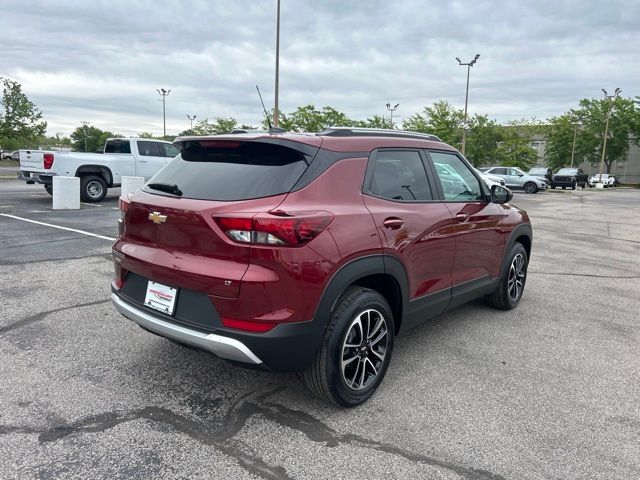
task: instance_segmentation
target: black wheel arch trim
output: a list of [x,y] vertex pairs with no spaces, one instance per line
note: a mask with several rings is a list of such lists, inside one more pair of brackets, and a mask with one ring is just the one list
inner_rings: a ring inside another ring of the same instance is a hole
[[109,167],[101,165],[81,165],[76,171],[74,176],[79,177],[86,175],[92,174],[101,176],[105,181],[108,187],[114,187],[113,181],[114,177]]
[[513,246],[517,239],[523,236],[527,237],[529,241],[529,249],[525,244],[525,249],[527,249],[528,260],[530,259],[533,243],[533,235],[532,228],[530,224],[518,224],[512,231],[510,235],[504,252],[503,257],[507,257],[506,256]]

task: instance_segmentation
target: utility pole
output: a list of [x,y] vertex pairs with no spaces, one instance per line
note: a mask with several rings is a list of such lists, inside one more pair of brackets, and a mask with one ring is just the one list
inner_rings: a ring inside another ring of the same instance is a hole
[[190,116],[188,113],[187,116],[190,122],[190,130],[193,130],[193,122],[196,118],[196,115]]
[[279,122],[279,60],[280,38],[280,0],[277,0],[277,9],[276,32],[276,47],[275,70],[275,100],[274,111],[273,126],[278,128]]
[[163,137],[166,137],[166,116],[165,101],[171,90],[166,90],[163,88],[159,89],[157,89],[158,94],[163,98],[161,100],[163,104]]
[[393,113],[399,106],[399,104],[396,104],[392,107],[390,103],[387,103],[386,106],[387,109],[390,113],[390,121],[392,130],[394,128],[393,119]]
[[461,152],[464,156],[465,152],[466,140],[467,118],[468,99],[469,89],[470,68],[476,63],[480,56],[479,54],[476,54],[473,60],[469,61],[471,62],[463,63],[457,56],[456,59],[460,66],[467,66],[467,73],[466,88],[465,101],[464,114],[462,142],[461,148]]
[[608,101],[609,103],[607,111],[605,128],[602,151],[601,160],[599,168],[599,178],[598,183],[602,183],[602,177],[604,165],[604,161],[606,154],[606,147],[608,132],[609,121],[613,107],[613,102],[616,97],[618,97],[621,92],[621,88],[616,88],[613,94],[609,95],[605,89],[602,89],[604,96]]
[[574,127],[574,134],[572,147],[571,160],[571,167],[575,166],[574,165],[575,149],[577,135],[578,123],[576,123]]
[[87,152],[87,137],[88,131],[87,133],[89,123],[85,121],[82,121],[84,137],[84,146],[85,150],[83,151]]

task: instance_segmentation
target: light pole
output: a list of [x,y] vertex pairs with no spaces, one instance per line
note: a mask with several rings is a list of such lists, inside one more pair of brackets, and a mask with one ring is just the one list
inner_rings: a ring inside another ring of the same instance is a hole
[[193,130],[193,122],[196,118],[196,115],[190,116],[188,113],[187,116],[190,122],[190,130]]
[[387,109],[390,113],[390,121],[392,130],[394,128],[393,119],[393,113],[399,106],[399,104],[396,104],[392,107],[390,103],[387,103],[386,106]]
[[166,118],[165,101],[171,90],[166,90],[163,88],[159,89],[157,89],[158,94],[163,98],[161,100],[163,104],[163,137],[166,137]]
[[578,123],[577,122],[574,126],[574,134],[572,147],[571,160],[571,167],[575,166],[574,165],[575,149],[577,134],[578,127]]
[[279,112],[279,105],[278,107],[279,99],[279,60],[280,38],[280,0],[277,0],[277,9],[276,32],[276,47],[275,70],[275,98],[274,111],[273,126],[278,128]]
[[607,111],[605,128],[602,151],[601,160],[599,168],[599,179],[598,183],[602,183],[602,177],[604,165],[604,161],[606,153],[606,146],[608,133],[608,129],[611,112],[613,108],[613,102],[614,98],[618,97],[621,92],[621,88],[616,88],[613,94],[609,95],[605,89],[602,89],[605,98],[608,99],[609,104]]
[[85,150],[83,151],[87,152],[87,136],[88,122],[84,121],[82,121],[84,137],[84,146]]
[[473,60],[469,61],[471,62],[463,63],[457,56],[456,59],[460,66],[467,66],[467,73],[466,88],[465,101],[464,114],[462,142],[461,148],[461,152],[464,156],[465,152],[466,139],[467,117],[468,98],[469,90],[469,86],[470,68],[476,63],[480,56],[479,54],[476,54]]

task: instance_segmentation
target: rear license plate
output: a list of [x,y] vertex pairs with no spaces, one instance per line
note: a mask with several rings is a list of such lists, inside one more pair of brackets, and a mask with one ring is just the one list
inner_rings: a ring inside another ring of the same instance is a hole
[[170,315],[173,315],[174,311],[177,294],[177,289],[158,283],[149,280],[147,287],[144,305]]

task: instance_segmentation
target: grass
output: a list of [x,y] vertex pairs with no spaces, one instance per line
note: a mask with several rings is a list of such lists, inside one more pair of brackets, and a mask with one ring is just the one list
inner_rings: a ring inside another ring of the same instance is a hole
[[1,159],[3,160],[0,160],[0,166],[6,167],[13,166],[17,167],[19,164],[19,162],[17,161],[5,159]]

